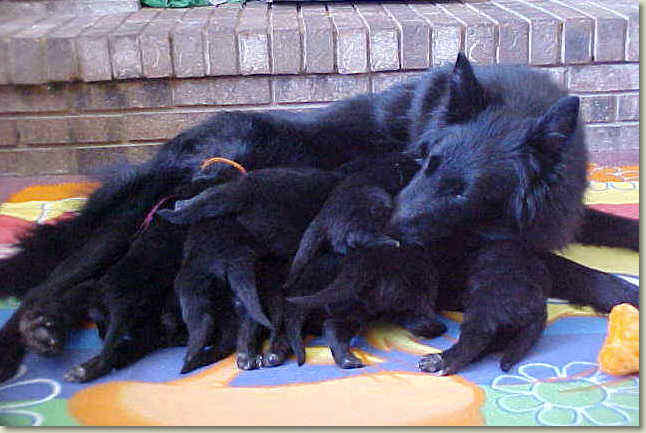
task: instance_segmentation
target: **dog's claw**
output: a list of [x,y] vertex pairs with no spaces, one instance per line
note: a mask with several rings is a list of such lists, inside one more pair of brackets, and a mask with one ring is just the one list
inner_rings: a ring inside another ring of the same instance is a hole
[[339,366],[344,369],[364,368],[364,364],[357,357],[350,353],[349,353],[342,357],[340,361]]
[[262,356],[262,367],[273,367],[281,365],[285,362],[286,356],[281,353],[270,352]]
[[237,355],[236,363],[239,369],[246,370],[252,370],[257,369],[261,367],[261,356],[251,356],[245,353],[241,353]]

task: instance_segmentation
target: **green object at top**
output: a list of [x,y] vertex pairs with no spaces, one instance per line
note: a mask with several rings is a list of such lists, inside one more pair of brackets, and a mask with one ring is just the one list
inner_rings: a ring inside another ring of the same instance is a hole
[[210,6],[213,4],[208,0],[141,0],[142,3],[150,7],[163,8],[182,8],[200,6]]

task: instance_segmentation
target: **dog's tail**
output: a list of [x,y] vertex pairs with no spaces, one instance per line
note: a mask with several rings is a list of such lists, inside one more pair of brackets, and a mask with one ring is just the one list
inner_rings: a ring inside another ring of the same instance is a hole
[[613,306],[623,303],[628,303],[639,308],[639,287],[617,276],[584,266],[560,256],[551,253],[544,256],[544,260],[553,279],[553,286],[548,296],[567,300],[576,304],[591,306],[598,311],[604,313],[609,313]]
[[353,288],[344,289],[333,284],[322,290],[312,295],[299,297],[288,297],[287,301],[309,308],[323,307],[327,305],[345,301],[352,298],[355,292]]
[[639,219],[631,219],[603,212],[590,208],[586,208],[582,225],[575,236],[575,241],[580,243],[599,246],[615,247],[631,249],[635,251],[639,251]]
[[185,200],[177,200],[174,210],[168,209],[157,210],[157,214],[168,221],[174,224],[194,224],[204,219],[217,217],[240,212],[245,209],[250,200],[248,184],[244,182],[229,182],[208,188],[192,198]]
[[314,259],[325,239],[325,233],[318,220],[316,219],[310,223],[310,224],[302,235],[299,247],[293,259],[288,276],[284,285],[288,293],[291,287],[296,283],[303,273],[308,264]]
[[104,171],[103,176],[97,176],[97,180],[106,180],[90,197],[78,216],[52,225],[39,225],[25,234],[17,244],[18,253],[0,261],[0,292],[19,297],[23,297],[27,290],[41,283],[49,273],[75,250],[84,244],[93,231],[115,218],[132,220],[131,229],[134,234],[145,214],[172,184],[154,176],[150,171],[150,166],[145,164],[140,166],[126,166],[114,167],[110,173]]
[[227,273],[227,277],[230,287],[243,304],[250,317],[257,322],[270,329],[274,329],[274,327],[262,310],[262,306],[256,284],[256,275],[252,267],[231,266]]

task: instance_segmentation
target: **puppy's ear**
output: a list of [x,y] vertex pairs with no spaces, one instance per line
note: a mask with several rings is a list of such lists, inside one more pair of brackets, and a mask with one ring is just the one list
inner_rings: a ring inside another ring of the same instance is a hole
[[579,111],[579,98],[574,96],[567,96],[561,98],[548,109],[546,113],[537,119],[529,132],[527,143],[532,149],[533,153],[540,163],[543,169],[549,169],[561,160],[561,156],[563,152],[568,144],[570,139],[576,131]]
[[487,104],[484,90],[476,78],[471,65],[464,53],[460,52],[458,56],[451,75],[449,79],[449,92],[447,104],[445,108],[444,119],[446,123],[457,123],[466,121],[485,109]]

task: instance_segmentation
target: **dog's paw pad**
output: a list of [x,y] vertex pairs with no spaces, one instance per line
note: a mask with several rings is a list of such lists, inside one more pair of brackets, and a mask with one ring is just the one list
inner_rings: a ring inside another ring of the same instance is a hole
[[63,377],[65,381],[70,382],[81,383],[87,381],[87,371],[82,365],[78,365],[73,367],[66,372]]
[[32,350],[42,355],[54,355],[58,353],[62,350],[62,331],[57,328],[56,321],[51,318],[44,315],[27,315],[21,319],[20,327],[21,333],[25,344]]
[[349,369],[360,368],[364,367],[364,365],[361,360],[352,354],[346,354],[346,355],[342,357],[339,363],[339,366],[344,369]]
[[441,354],[430,354],[422,357],[418,363],[418,368],[423,371],[430,373],[434,375],[441,376],[446,375],[445,364]]

